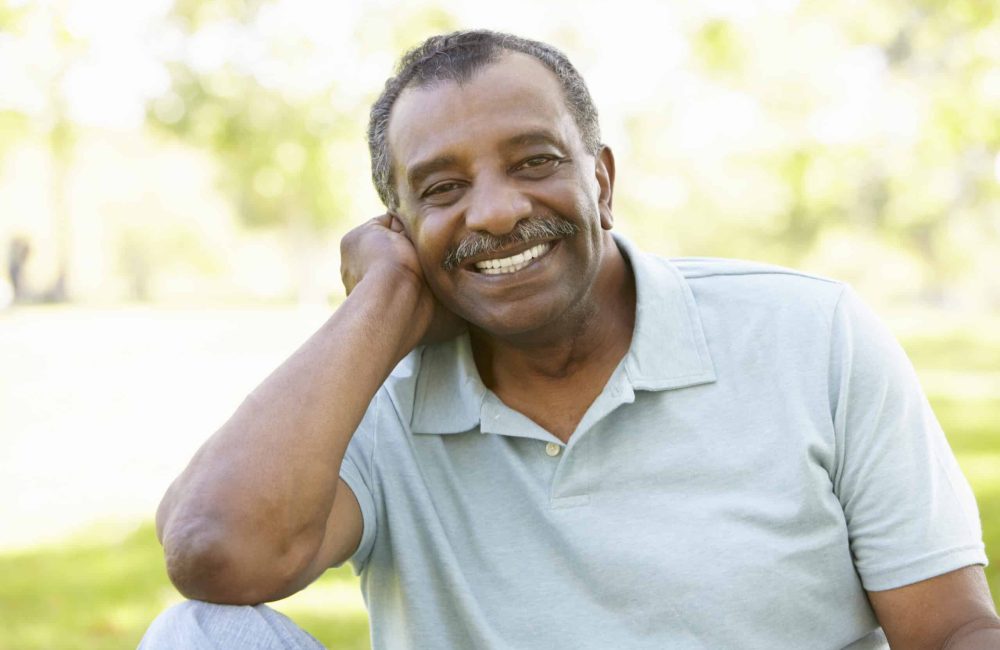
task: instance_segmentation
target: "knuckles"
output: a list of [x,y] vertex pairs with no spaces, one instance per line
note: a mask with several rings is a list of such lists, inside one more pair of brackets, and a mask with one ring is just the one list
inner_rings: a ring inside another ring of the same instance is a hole
[[422,274],[413,245],[407,237],[400,221],[386,213],[369,220],[345,234],[340,243],[341,261],[341,278],[348,295],[366,274],[376,267],[386,265],[404,269],[415,274],[422,279]]

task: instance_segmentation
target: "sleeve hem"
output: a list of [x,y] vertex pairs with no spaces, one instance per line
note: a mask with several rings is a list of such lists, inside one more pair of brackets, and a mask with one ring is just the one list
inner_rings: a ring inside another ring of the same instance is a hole
[[866,591],[880,591],[897,588],[925,580],[972,565],[986,566],[988,561],[983,544],[975,544],[951,549],[927,555],[907,564],[883,570],[866,572],[861,576],[863,585]]
[[348,560],[352,565],[354,575],[360,575],[366,564],[374,541],[375,521],[375,513],[368,488],[357,469],[345,458],[340,471],[340,477],[350,487],[356,498],[361,510],[363,522],[363,530],[361,539],[357,548]]

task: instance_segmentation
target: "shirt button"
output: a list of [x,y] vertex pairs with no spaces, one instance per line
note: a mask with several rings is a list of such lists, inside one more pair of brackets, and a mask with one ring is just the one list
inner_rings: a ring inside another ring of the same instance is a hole
[[545,450],[547,455],[551,457],[554,457],[559,455],[561,451],[562,447],[556,443],[551,442],[546,444]]

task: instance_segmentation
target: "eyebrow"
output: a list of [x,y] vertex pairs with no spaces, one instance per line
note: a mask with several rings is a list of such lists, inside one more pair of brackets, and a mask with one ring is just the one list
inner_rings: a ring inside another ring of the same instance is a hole
[[442,156],[423,162],[417,163],[407,172],[407,179],[411,188],[417,188],[427,177],[440,170],[453,166],[457,163],[457,159],[453,156]]
[[504,141],[503,145],[507,147],[532,145],[537,144],[550,144],[561,148],[563,145],[561,140],[551,131],[540,129],[518,134]]

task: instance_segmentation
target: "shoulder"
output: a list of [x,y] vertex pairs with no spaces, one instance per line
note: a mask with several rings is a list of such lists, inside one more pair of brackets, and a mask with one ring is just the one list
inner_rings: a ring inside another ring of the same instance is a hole
[[682,257],[665,260],[679,272],[690,288],[700,308],[718,308],[728,315],[740,314],[744,315],[761,310],[774,316],[799,316],[810,314],[826,321],[830,318],[847,286],[844,282],[818,275],[781,266],[747,260],[705,257]]
[[775,284],[783,284],[838,287],[844,284],[836,280],[786,267],[755,261],[725,258],[703,257],[677,257],[668,259],[686,280],[724,283],[751,282],[769,282]]

